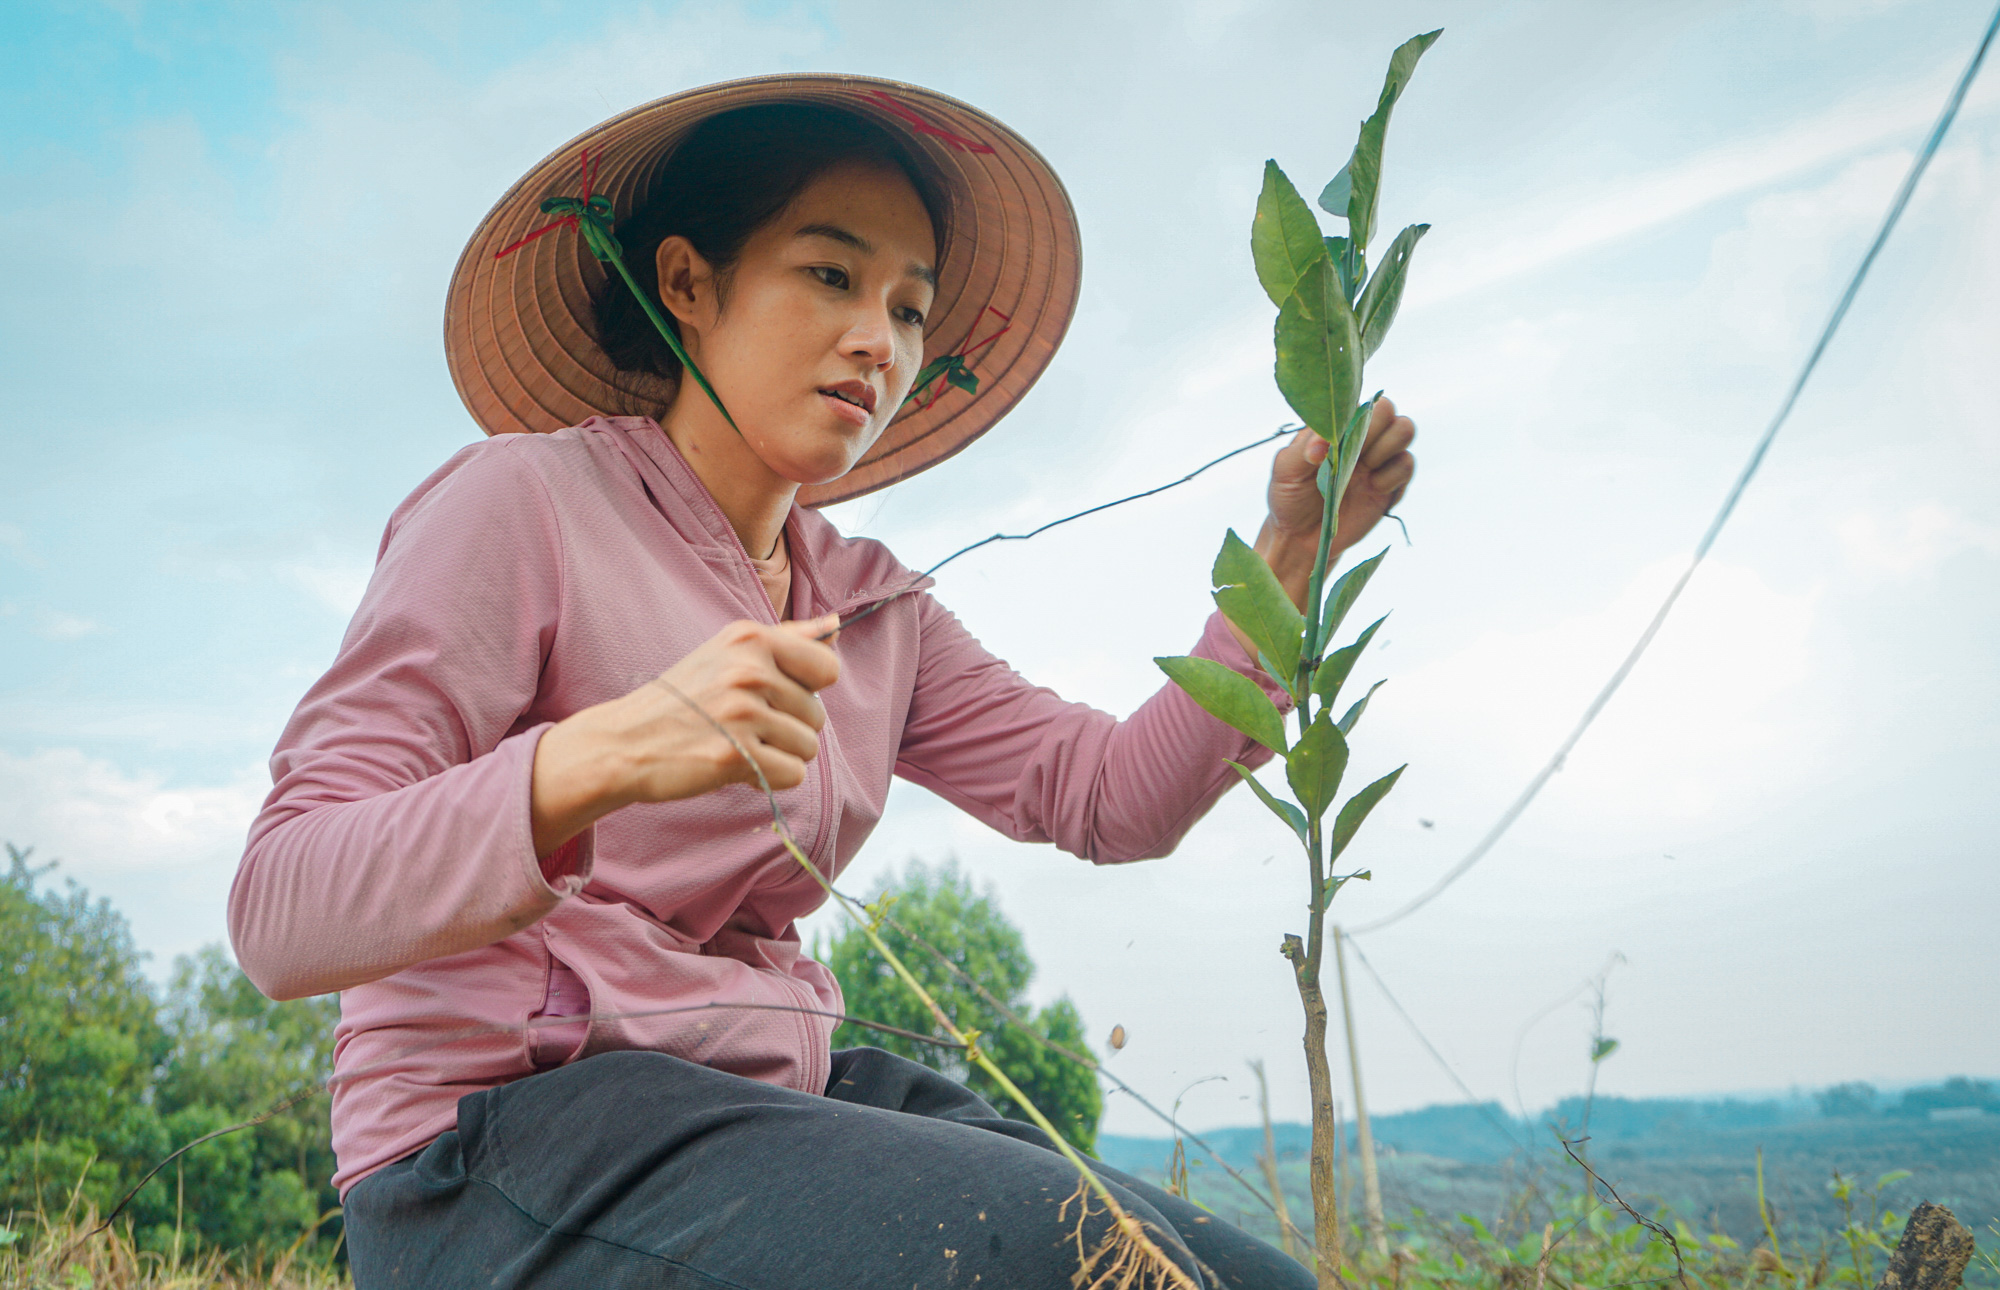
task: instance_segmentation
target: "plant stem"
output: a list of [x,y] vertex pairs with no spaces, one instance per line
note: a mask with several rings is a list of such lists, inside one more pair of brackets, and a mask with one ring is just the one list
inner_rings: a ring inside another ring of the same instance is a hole
[[1755,1153],[1756,1167],[1755,1174],[1757,1202],[1760,1220],[1769,1241],[1778,1274],[1788,1282],[1793,1281],[1793,1275],[1785,1263],[1780,1243],[1766,1198],[1763,1151],[1760,1146]]
[[1307,848],[1312,884],[1307,935],[1303,942],[1296,936],[1286,936],[1283,951],[1292,964],[1306,1019],[1304,1045],[1312,1107],[1312,1126],[1309,1172],[1314,1211],[1317,1282],[1321,1290],[1343,1290],[1345,1284],[1339,1272],[1344,1265],[1333,1158],[1334,1133],[1332,1085],[1326,1049],[1328,1011],[1320,983],[1326,899],[1324,892],[1324,848],[1321,822],[1315,820],[1310,829]]
[[[1301,731],[1310,723],[1311,685],[1327,642],[1319,639],[1321,627],[1321,604],[1326,574],[1331,562],[1330,551],[1332,538],[1337,527],[1339,488],[1335,486],[1326,489],[1323,495],[1323,510],[1317,551],[1308,591],[1306,633],[1299,674]],[[1338,454],[1339,446],[1337,440],[1329,444],[1329,454]],[[1329,482],[1338,485],[1333,477],[1338,471],[1329,471]]]
[[1115,1230],[1143,1252],[1166,1281],[1185,1290],[1198,1290],[1195,1284],[1147,1235],[1142,1224],[1128,1214],[1105,1185],[1040,1110],[976,1044],[977,1032],[962,1031],[882,939],[870,921],[858,914],[797,845],[779,819],[772,826],[787,850],[854,922],[868,942],[954,1039],[966,1045],[968,1058],[994,1080],[1048,1137],[1107,1209]]

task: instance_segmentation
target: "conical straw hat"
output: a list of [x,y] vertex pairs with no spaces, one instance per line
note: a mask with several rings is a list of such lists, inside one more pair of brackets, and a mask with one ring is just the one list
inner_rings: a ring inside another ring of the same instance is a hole
[[800,490],[800,503],[820,507],[888,486],[954,455],[986,431],[1022,397],[1048,365],[1069,324],[1080,286],[1080,237],[1068,195],[1047,162],[1019,135],[981,111],[923,87],[850,74],[787,74],[733,81],[677,93],[623,113],[556,149],[515,184],[479,224],[455,268],[448,295],[443,339],[453,381],[475,420],[488,434],[554,431],[597,415],[632,411],[634,377],[617,371],[596,341],[592,297],[611,269],[594,258],[575,228],[560,229],[507,250],[552,219],[539,208],[546,198],[581,195],[584,150],[593,161],[589,189],[608,198],[618,220],[647,198],[672,151],[697,124],[716,113],[753,104],[784,102],[840,107],[878,122],[930,157],[953,192],[952,238],[943,256],[926,338],[925,361],[962,353],[979,383],[975,394],[941,381],[908,402],[854,469],[838,479]]

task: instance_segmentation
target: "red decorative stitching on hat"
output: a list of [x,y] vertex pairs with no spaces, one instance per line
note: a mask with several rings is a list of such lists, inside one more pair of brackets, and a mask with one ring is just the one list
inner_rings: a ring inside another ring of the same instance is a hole
[[[557,209],[570,209],[562,217],[529,233],[496,253],[494,259],[503,258],[533,241],[560,228],[579,229],[581,212],[592,208],[592,185],[601,151],[594,157],[587,146],[580,152],[581,196],[574,199],[556,199],[543,203],[542,209],[547,212]],[[609,203],[600,197],[601,214],[608,219],[610,212]]]
[[934,125],[895,97],[882,90],[863,91],[863,96],[890,112],[920,133],[937,137],[958,150],[980,154],[995,154],[997,149],[980,141]]
[[920,373],[906,402],[915,401],[916,411],[926,409],[941,396],[946,388],[960,388],[971,394],[977,394],[979,379],[970,369],[970,360],[978,351],[991,345],[1011,328],[1011,317],[989,305],[980,315],[990,312],[1002,320],[1002,325],[982,340],[972,344],[970,330],[961,349],[931,361]]

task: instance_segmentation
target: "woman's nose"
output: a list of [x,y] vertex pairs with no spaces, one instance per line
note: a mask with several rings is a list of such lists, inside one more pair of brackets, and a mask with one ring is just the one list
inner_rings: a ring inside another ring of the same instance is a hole
[[893,321],[885,306],[868,308],[852,321],[842,343],[843,351],[851,357],[863,359],[878,367],[888,367],[894,359]]

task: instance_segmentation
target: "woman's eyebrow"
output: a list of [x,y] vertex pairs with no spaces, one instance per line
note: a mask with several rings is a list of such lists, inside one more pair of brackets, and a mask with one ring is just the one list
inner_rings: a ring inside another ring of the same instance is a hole
[[[854,232],[836,225],[820,223],[803,226],[794,233],[796,238],[815,237],[827,239],[855,249],[864,255],[875,255],[876,249],[872,243]],[[929,266],[914,262],[905,271],[933,288],[938,287],[935,271]]]
[[873,244],[857,234],[839,226],[821,223],[805,225],[796,231],[795,237],[820,237],[846,245],[866,255],[872,255],[876,252]]

